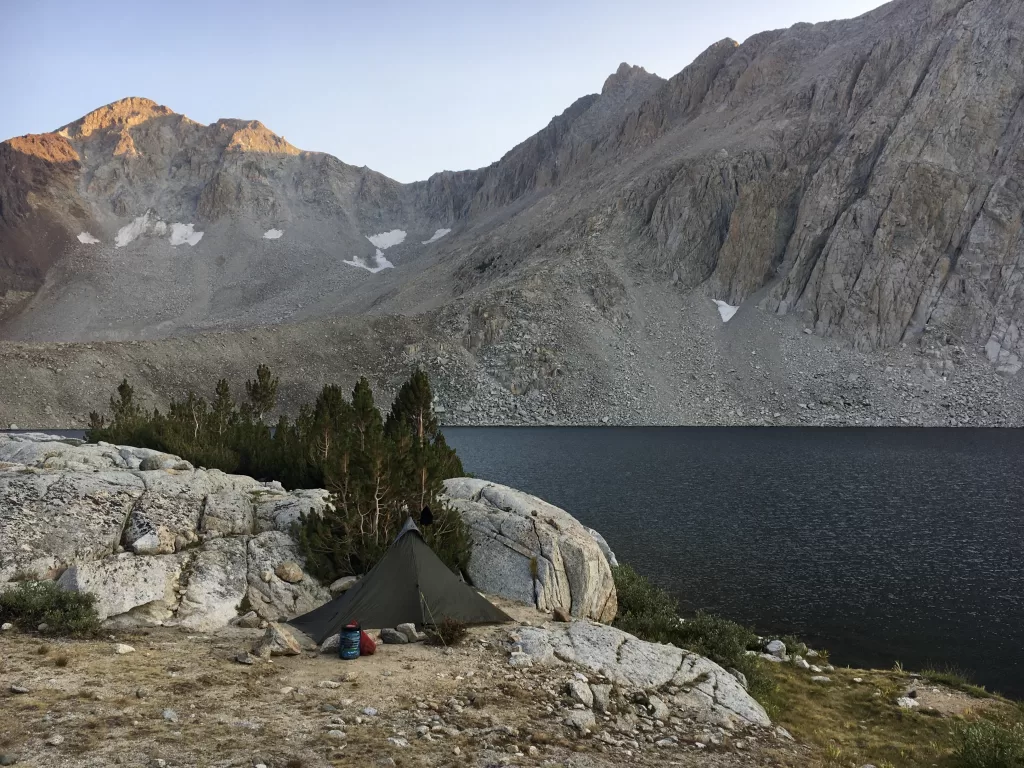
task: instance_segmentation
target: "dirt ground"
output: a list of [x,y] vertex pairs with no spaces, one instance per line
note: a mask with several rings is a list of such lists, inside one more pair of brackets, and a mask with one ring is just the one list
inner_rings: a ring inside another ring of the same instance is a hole
[[[699,746],[684,739],[668,750],[644,743],[639,751],[609,744],[592,736],[578,737],[562,723],[562,687],[574,671],[567,667],[510,668],[504,646],[510,627],[475,627],[458,647],[447,649],[420,644],[379,646],[376,655],[353,661],[312,653],[245,666],[234,658],[260,636],[260,630],[227,629],[214,635],[192,635],[166,627],[87,641],[54,641],[14,632],[0,633],[0,752],[27,766],[267,766],[271,768],[314,768],[345,765],[452,766],[528,765],[603,766],[786,766],[807,764],[807,750],[778,738],[742,739],[743,734],[723,734],[722,744]],[[522,621],[535,621],[527,610],[503,604]],[[120,656],[114,651],[117,643],[129,643],[136,651]]]

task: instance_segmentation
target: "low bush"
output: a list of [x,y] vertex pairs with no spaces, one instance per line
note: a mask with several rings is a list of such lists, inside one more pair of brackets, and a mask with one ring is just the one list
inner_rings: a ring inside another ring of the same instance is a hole
[[961,768],[1024,768],[1024,723],[1005,725],[987,720],[978,720],[973,722],[957,724],[953,730],[954,747],[953,751],[955,762]]
[[76,637],[93,635],[99,631],[100,623],[95,607],[95,598],[92,594],[62,590],[52,581],[24,581],[0,594],[0,623],[9,622],[26,631],[36,630],[40,625],[45,625],[45,634]]
[[458,645],[465,637],[467,633],[467,628],[464,623],[446,616],[436,627],[425,627],[426,643],[431,645],[448,646]]

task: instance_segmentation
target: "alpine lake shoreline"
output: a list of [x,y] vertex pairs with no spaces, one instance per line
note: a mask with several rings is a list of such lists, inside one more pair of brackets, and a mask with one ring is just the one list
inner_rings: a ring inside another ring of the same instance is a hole
[[[169,627],[108,619],[100,635],[81,639],[55,637],[37,628],[5,624],[0,634],[0,765],[323,766],[358,762],[373,765],[633,765],[926,766],[1016,766],[1019,762],[988,763],[983,752],[994,740],[1020,738],[1024,709],[1021,704],[981,689],[953,672],[837,668],[829,664],[827,651],[806,648],[795,638],[760,638],[747,654],[765,679],[755,698],[772,721],[769,727],[727,717],[714,723],[673,708],[706,682],[703,672],[684,685],[660,678],[657,688],[630,687],[616,677],[622,648],[635,641],[643,668],[656,668],[661,654],[680,653],[670,646],[625,639],[604,668],[580,650],[604,641],[605,633],[622,633],[585,616],[559,616],[557,588],[545,592],[547,603],[530,605],[483,591],[515,620],[515,626],[470,627],[461,645],[443,648],[416,643],[380,645],[376,655],[349,664],[305,641],[297,652],[239,665],[239,648],[258,648],[280,625],[257,617],[255,624],[238,615],[216,627],[205,619],[221,610],[191,574]],[[17,495],[23,513],[46,496],[30,499],[24,483],[60,479],[65,486],[108,471],[79,461],[83,452],[66,439],[34,444],[28,454],[0,456],[0,482],[9,503]],[[84,447],[85,453],[123,464],[124,477],[145,477],[146,495],[164,483],[211,481],[179,458],[122,446]],[[309,605],[329,594],[326,587],[259,583],[262,573],[243,590],[249,600],[268,594],[271,608],[295,607],[298,594]],[[272,529],[246,540],[246,547],[262,537],[288,547],[276,525],[294,500],[264,486],[256,494],[269,505],[253,513]],[[527,494],[480,481],[461,495],[465,504],[483,503],[485,487],[514,500]],[[147,561],[189,556],[188,567],[201,572],[203,548],[187,542]],[[64,495],[61,504],[98,503],[95,488]],[[139,550],[107,554],[104,563],[143,561]],[[26,573],[6,573],[0,560],[1,591],[17,586]],[[0,518],[0,545],[10,546],[11,519]],[[324,498],[323,491],[304,491],[294,497],[304,503]],[[575,632],[603,639],[557,645]],[[228,533],[202,546],[229,547]],[[54,506],[36,518],[52,525]],[[149,532],[140,526],[134,543],[145,542]],[[739,671],[730,670],[727,677],[747,685]],[[642,599],[658,599],[649,584]],[[615,559],[595,546],[599,558]],[[298,557],[282,550],[273,557]]]

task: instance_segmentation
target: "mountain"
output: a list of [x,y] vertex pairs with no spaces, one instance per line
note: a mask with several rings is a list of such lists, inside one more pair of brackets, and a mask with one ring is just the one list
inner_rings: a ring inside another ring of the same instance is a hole
[[[408,186],[321,153],[300,151],[256,121],[221,120],[207,127],[145,99],[123,99],[52,133],[13,139],[0,145],[0,292],[7,296],[0,332],[18,402],[9,413],[34,413],[25,383],[48,379],[32,371],[60,369],[53,392],[70,393],[65,377],[86,344],[95,345],[126,374],[141,377],[157,398],[188,379],[176,371],[220,371],[208,359],[236,348],[238,371],[277,350],[283,365],[315,371],[284,376],[297,396],[322,380],[369,372],[386,387],[410,364],[426,365],[438,381],[442,405],[460,408],[449,420],[465,422],[792,423],[1018,423],[1022,416],[1021,269],[1024,245],[1024,3],[1020,0],[898,0],[858,18],[760,33],[742,43],[720,40],[669,81],[624,63],[598,93],[581,99],[487,169],[440,173]],[[329,352],[322,341],[334,333],[353,342]],[[176,374],[148,369],[154,358],[166,359]],[[279,351],[285,337],[297,366]]]

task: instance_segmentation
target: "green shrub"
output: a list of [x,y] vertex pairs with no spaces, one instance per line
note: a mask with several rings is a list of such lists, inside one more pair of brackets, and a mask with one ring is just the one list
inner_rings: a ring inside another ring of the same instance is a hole
[[1013,725],[1004,725],[988,720],[979,720],[969,723],[959,723],[953,728],[954,756],[956,764],[962,768],[1024,768],[1024,723],[1017,723]]
[[0,622],[11,622],[23,630],[30,631],[43,624],[47,625],[46,634],[79,637],[93,635],[99,631],[99,620],[95,607],[95,596],[90,594],[63,590],[51,581],[24,581],[0,594]]

